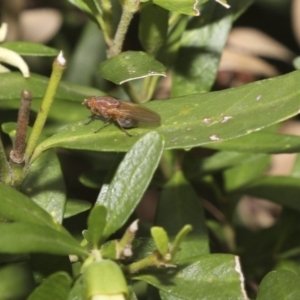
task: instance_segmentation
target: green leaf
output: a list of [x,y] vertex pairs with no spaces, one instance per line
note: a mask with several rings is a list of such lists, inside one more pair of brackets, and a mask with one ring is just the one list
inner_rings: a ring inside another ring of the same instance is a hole
[[60,224],[62,223],[66,200],[66,193],[63,175],[61,170],[59,161],[54,151],[47,151],[36,160],[30,167],[29,172],[24,181],[21,190],[36,203],[56,219]]
[[49,227],[60,231],[64,230],[62,226],[55,221],[46,211],[26,196],[11,187],[5,185],[0,183],[0,216],[9,220],[15,221],[19,221],[27,223],[40,225]]
[[172,75],[172,97],[176,97],[201,92],[206,92],[210,90],[215,80],[219,65],[220,58],[228,36],[233,19],[226,9],[214,1],[209,1],[204,7],[201,13],[206,17],[194,18],[189,22],[181,40],[181,45]]
[[155,56],[159,50],[164,44],[167,37],[168,25],[168,20],[169,12],[166,10],[158,6],[151,4],[149,4],[142,8],[140,15],[139,30],[139,39],[145,51],[149,54]]
[[102,261],[95,262],[89,265],[83,273],[83,284],[85,296],[85,299],[97,299],[98,297],[104,299],[105,296],[113,296],[117,299],[125,299],[124,295],[128,295],[128,289],[127,284],[120,266],[116,263],[110,260],[100,260]]
[[66,203],[66,205],[64,215],[64,219],[71,217],[88,210],[91,208],[91,203],[89,202],[77,199],[68,199]]
[[144,52],[126,51],[101,63],[100,68],[100,72],[102,76],[108,80],[113,82],[116,84],[122,84],[128,81],[147,77],[152,76],[166,76],[165,68],[160,62],[156,60],[151,56]]
[[59,232],[48,227],[41,226],[23,223],[7,223],[0,225],[1,230],[0,241],[0,253],[9,253],[13,254],[18,253],[45,253],[63,255],[68,255],[73,254],[86,257],[87,253],[72,236],[65,232]]
[[[73,264],[68,256],[57,255],[42,253],[31,253],[29,257],[29,262],[31,267],[31,271],[35,274],[36,284],[40,283],[49,276],[54,273],[62,271],[72,275],[76,276],[73,269]],[[51,264],[48,262],[51,261]]]
[[127,287],[129,288],[129,293],[128,300],[138,300],[138,299],[132,287],[132,286]]
[[1,43],[1,47],[9,49],[16,52],[21,55],[28,56],[57,56],[59,52],[57,49],[51,48],[42,44],[30,42],[12,41],[10,42]]
[[[99,30],[99,27],[93,22],[88,22],[83,29],[82,32],[78,38],[78,41],[76,45],[72,50],[72,56],[68,60],[68,65],[64,73],[64,81],[76,83],[83,85],[95,85],[95,82],[97,82],[97,86],[103,86],[104,79],[100,75],[95,66],[96,65],[98,66],[102,61],[106,59],[106,51],[90,51],[90,49],[105,49],[105,44],[103,36]],[[90,53],[87,60],[86,53]],[[77,66],[80,65],[80,68]]]
[[[71,122],[76,122],[87,116],[87,110],[83,108],[81,104],[84,99],[89,95],[83,96],[78,97],[78,101],[72,101],[76,98],[65,100],[56,99],[53,104],[50,110],[45,128],[44,129],[44,134],[51,135],[58,132],[68,124],[73,123]],[[41,99],[34,99],[33,101],[32,110],[37,112],[39,110],[41,103]],[[17,108],[19,104],[17,101],[13,101],[8,105],[14,108]]]
[[190,232],[191,232],[193,228],[192,227],[189,223],[188,225],[186,225],[179,231],[175,237],[175,238],[172,244],[171,253],[172,258],[174,258],[178,251],[179,250],[181,250],[181,245],[182,243]]
[[[254,2],[254,0],[248,0],[240,1],[236,0],[234,1],[230,1],[230,7],[229,11],[234,11],[234,20],[235,20],[241,16]],[[221,1],[225,2],[223,0]]]
[[[298,266],[298,264],[296,260],[288,259],[284,259],[283,256],[284,253],[282,253],[278,256],[280,257],[273,271],[277,271],[286,270],[294,272],[298,276],[300,276],[300,270]],[[294,251],[294,253],[297,257],[299,254],[299,247],[295,248],[297,249],[293,249],[293,248],[289,251]]]
[[181,45],[172,75],[172,97],[176,97],[190,94],[209,91],[214,83],[217,73],[220,59],[234,19],[240,14],[253,2],[252,0],[231,2],[231,8],[227,9],[212,0],[205,4],[201,10],[202,17],[198,18],[192,18],[189,22],[181,38]]
[[291,174],[292,177],[297,178],[299,179],[300,177],[300,157],[299,153],[297,153],[296,160],[295,160]]
[[173,66],[176,60],[178,53],[179,47],[180,49],[181,38],[183,34],[189,19],[189,17],[184,15],[179,15],[174,25],[170,30],[167,40],[165,44],[161,50],[158,57],[159,57],[159,61],[160,61],[166,66],[170,68],[173,68]]
[[47,279],[43,281],[41,285],[36,288],[33,293],[31,293],[29,297],[26,299],[31,300],[41,300],[39,299],[48,300],[52,300],[54,299],[59,300],[63,300],[67,299],[67,297],[71,289],[72,280],[68,274],[64,272],[57,272],[48,277]]
[[99,24],[103,23],[102,16],[102,11],[99,2],[96,0],[67,0],[71,3],[77,7],[84,12],[88,14],[93,21],[99,26]]
[[133,245],[133,253],[132,260],[134,261],[138,261],[145,258],[145,257],[150,255],[156,250],[156,246],[154,241],[153,238],[149,237],[137,237],[134,242]]
[[[300,91],[297,86],[300,81],[300,71],[296,71],[289,74],[218,92],[191,95],[169,100],[153,101],[145,106],[160,113],[163,123],[155,129],[165,137],[165,149],[183,148],[188,149],[193,147],[211,144],[221,145],[223,141],[246,135],[287,119],[299,113],[299,99]],[[94,131],[99,128],[99,122],[95,122],[85,127],[82,121],[68,126],[39,145],[36,150],[35,157],[41,152],[52,147],[61,147],[99,151],[126,151],[143,135],[148,132],[150,128],[135,128],[130,130],[134,137],[129,138],[115,126],[108,126],[95,135]],[[256,100],[260,95],[260,101]]]
[[293,63],[294,68],[299,70],[300,68],[300,56],[296,56],[298,57],[294,58]]
[[[283,252],[277,255],[276,254],[276,258],[280,259],[279,264],[279,269],[277,264],[276,268],[277,270],[284,269],[288,269],[292,271],[297,273],[300,277],[300,270],[299,270],[296,262],[294,261],[290,261],[287,259],[291,259],[299,256],[300,254],[300,247],[294,247],[289,250]],[[288,264],[290,263],[295,266],[296,263],[297,269],[297,270]],[[287,266],[285,265],[287,262]]]
[[242,190],[242,193],[262,198],[268,199],[284,206],[291,208],[295,210],[300,211],[300,204],[299,200],[300,188],[300,183],[298,178],[296,178],[285,176],[267,176],[269,177],[264,177],[256,181]]
[[226,141],[219,143],[210,144],[204,147],[212,149],[224,150],[231,151],[250,152],[263,153],[292,153],[300,151],[300,140],[298,136],[268,132],[264,131],[260,131],[258,132],[254,132],[250,135],[243,136],[235,139]]
[[[84,99],[92,95],[102,95],[104,93],[94,88],[78,85],[71,83],[61,82],[55,95],[55,100],[50,111],[48,121],[45,128],[45,131],[52,129],[51,132],[53,135],[53,127],[56,131],[61,129],[61,126],[67,123],[74,122],[79,120],[86,116],[86,112],[83,108],[81,104]],[[22,89],[26,89],[31,92],[33,97],[31,105],[31,109],[37,112],[40,108],[42,98],[46,90],[49,79],[39,75],[31,74],[31,78],[24,79],[21,74],[12,73],[4,73],[0,74],[0,87],[1,91],[0,98],[0,103],[2,110],[0,113],[0,118],[1,120],[6,118],[8,108],[18,109],[20,105],[20,97]]]
[[65,299],[69,300],[84,300],[83,295],[82,278],[83,277],[79,277],[73,285],[73,286],[69,294],[68,298]]
[[140,275],[134,276],[134,279],[145,281],[159,289],[160,293],[164,293],[170,297],[193,300],[201,299],[214,300],[237,299],[247,299],[243,286],[243,276],[240,270],[240,265],[236,257],[232,255],[220,254],[213,254],[194,257],[193,259],[177,261],[177,269],[174,269],[173,274],[169,271],[167,275],[165,271],[157,271],[150,274]]
[[168,253],[169,247],[169,240],[167,232],[161,227],[157,227],[157,226],[151,228],[151,234],[155,242],[157,249],[160,253],[163,257],[164,256]]
[[228,169],[224,172],[225,187],[226,191],[231,192],[238,189],[252,181],[262,176],[262,175],[267,169],[270,165],[271,161],[270,155],[262,154],[252,155],[251,159],[248,159],[247,162],[242,163],[232,168]]
[[73,5],[77,7],[81,10],[91,15],[93,15],[92,11],[84,0],[69,0],[67,1],[73,4]]
[[[49,78],[39,75],[35,74],[31,74],[30,78],[24,78],[21,74],[14,72],[8,73],[0,73],[0,86],[1,90],[0,99],[2,108],[9,107],[19,107],[21,92],[24,88],[28,90],[32,93],[33,98],[32,105],[33,109],[37,111],[39,109],[39,105],[35,107],[35,100],[43,97],[46,90],[48,84]],[[103,92],[97,89],[90,87],[64,82],[60,82],[59,86],[56,92],[55,97],[56,100],[68,100],[73,102],[77,102],[76,105],[82,102],[84,98],[88,96],[95,95],[103,95]],[[17,103],[16,103],[12,100],[17,100]],[[65,110],[64,115],[66,116]],[[53,107],[56,105],[54,103]]]
[[125,223],[141,199],[151,179],[160,159],[163,149],[164,143],[162,137],[154,131],[146,135],[139,140],[125,156],[123,160],[119,166],[113,179],[109,186],[105,196],[97,200],[98,203],[104,205],[107,209],[107,224],[105,228],[104,235],[106,237],[113,233]]
[[5,133],[9,136],[12,143],[14,146],[14,140],[16,132],[17,123],[13,122],[6,122],[8,123],[3,123],[1,124],[1,128],[3,132],[4,133]]
[[169,236],[174,238],[176,235],[184,226],[188,224],[192,225],[193,230],[184,240],[181,245],[181,249],[176,256],[176,259],[180,259],[209,253],[209,247],[204,215],[203,209],[200,204],[198,197],[190,184],[186,180],[181,172],[178,170],[164,187],[161,194],[157,209],[155,225],[163,227],[167,231]]
[[20,262],[22,263],[1,264],[0,273],[0,291],[1,299],[25,299],[34,287],[35,283],[32,274],[32,272],[28,263]]
[[283,300],[281,299],[289,300],[298,299],[300,294],[300,288],[299,283],[300,277],[292,271],[286,270],[281,270],[277,271],[273,271],[267,274],[263,279],[259,287],[258,294],[256,300],[266,300],[270,299],[275,300]]
[[100,15],[102,14],[102,10],[98,1],[96,0],[83,0],[83,2],[85,2],[91,10],[92,11],[94,15],[100,14]]
[[118,259],[119,249],[117,242],[117,240],[110,240],[108,241],[102,245],[101,246],[100,251],[103,258],[108,259],[114,260]]
[[90,241],[95,249],[99,248],[98,247],[99,242],[101,239],[103,235],[104,230],[106,223],[107,210],[106,209],[103,205],[95,205],[91,211],[88,218],[88,234],[90,239],[89,243]]
[[197,8],[198,0],[182,0],[178,1],[170,0],[153,0],[153,3],[163,7],[168,10],[179,13],[193,16],[197,16],[200,14],[198,9]]
[[256,154],[224,151],[220,151],[206,158],[199,160],[198,157],[191,152],[188,153],[185,157],[183,165],[184,172],[189,179],[194,179],[198,180],[201,176],[223,170],[241,163],[245,163],[253,160],[253,157],[256,157]]
[[[102,186],[103,182],[104,181],[107,174],[107,171],[99,168],[91,168],[93,169],[89,169],[82,173],[79,178],[80,183],[87,187],[98,189]],[[101,164],[101,168],[103,165],[104,164]]]

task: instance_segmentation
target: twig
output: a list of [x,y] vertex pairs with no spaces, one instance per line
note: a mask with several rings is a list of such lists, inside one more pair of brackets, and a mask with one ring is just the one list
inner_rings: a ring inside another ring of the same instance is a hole
[[108,58],[110,58],[115,56],[121,53],[125,37],[128,30],[129,25],[133,17],[134,13],[138,10],[139,6],[139,0],[125,0],[123,6],[122,14],[112,45],[108,51]]
[[28,126],[30,110],[31,102],[32,98],[31,93],[27,90],[23,90],[21,94],[21,102],[18,114],[17,126],[14,144],[13,149],[10,154],[10,158],[12,162],[17,164],[21,164],[24,162],[25,158],[26,136]]

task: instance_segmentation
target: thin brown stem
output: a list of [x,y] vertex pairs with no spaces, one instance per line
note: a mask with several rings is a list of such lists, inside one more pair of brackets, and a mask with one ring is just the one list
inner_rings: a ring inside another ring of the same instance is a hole
[[28,126],[30,110],[31,103],[32,97],[30,91],[26,90],[23,90],[21,94],[21,102],[18,114],[17,126],[14,144],[13,149],[10,154],[10,158],[12,162],[19,164],[23,163],[25,159],[26,136]]

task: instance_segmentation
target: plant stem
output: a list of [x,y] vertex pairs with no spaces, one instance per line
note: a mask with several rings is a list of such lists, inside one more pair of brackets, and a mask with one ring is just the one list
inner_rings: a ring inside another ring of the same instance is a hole
[[126,266],[124,270],[130,274],[136,273],[141,270],[151,266],[157,266],[159,265],[159,261],[157,256],[158,254],[159,253],[155,252],[150,255],[138,261]]
[[[131,21],[135,12],[137,12],[139,8],[140,0],[124,0],[123,2],[121,18],[112,44],[108,50],[107,55],[108,58],[111,58],[121,53],[125,37],[129,27]],[[132,101],[136,103],[141,103],[140,97],[137,94],[131,83],[126,82],[128,83],[124,83],[123,87],[125,91],[129,96]],[[109,0],[103,0],[102,6],[104,11],[105,2]]]
[[100,28],[101,28],[103,35],[105,41],[108,46],[110,46],[112,43],[112,38],[109,34],[109,29],[108,29],[106,24],[102,16],[98,15],[100,16],[96,16],[96,18]]
[[114,31],[113,20],[112,11],[112,7],[111,0],[101,0],[100,3],[102,10],[103,17],[102,15],[103,22],[105,27],[101,30],[105,30],[107,34],[107,36],[109,40],[108,46],[110,46],[113,38]]
[[174,259],[176,254],[180,248],[180,246],[182,242],[188,233],[193,229],[191,225],[185,225],[177,234],[173,243],[171,251],[171,257],[172,261]]
[[180,18],[180,14],[178,13],[172,12],[170,16],[168,24],[169,24],[169,27],[172,27]]
[[32,97],[30,92],[24,89],[21,94],[21,102],[18,114],[17,127],[12,151],[10,153],[10,160],[9,162],[12,174],[12,186],[18,186],[22,183],[25,174],[24,169],[25,152],[26,142],[26,138],[29,120],[31,101]]
[[121,18],[112,46],[109,50],[108,57],[109,58],[113,57],[121,53],[122,48],[125,37],[126,34],[131,20],[133,17],[133,13],[123,10],[123,12]]
[[159,76],[150,76],[146,78],[145,79],[143,85],[143,103],[146,102],[148,102],[153,96],[156,86],[157,83],[159,79]]
[[168,150],[164,151],[162,155],[159,163],[159,167],[165,180],[166,183],[172,176],[174,174],[175,168],[174,163],[175,165],[175,155],[176,155],[174,151],[173,151]]
[[136,220],[128,227],[121,239],[117,244],[117,251],[118,255],[117,256],[118,258],[125,257],[131,257],[132,254],[131,249],[131,245],[135,237],[136,233],[138,229],[138,220]]
[[129,25],[133,17],[134,13],[138,10],[139,4],[139,0],[125,0],[123,4],[123,8],[121,17],[112,45],[108,51],[108,58],[114,57],[115,56],[121,53],[124,40],[129,27]]
[[125,91],[130,98],[132,102],[136,103],[140,103],[142,102],[136,91],[133,86],[130,82],[125,82],[122,86]]
[[32,97],[30,92],[26,90],[23,90],[21,96],[21,102],[18,114],[17,126],[14,145],[10,155],[11,162],[17,164],[21,164],[23,163],[25,158],[26,136],[29,120],[29,118],[31,102]]
[[28,164],[33,153],[35,149],[45,123],[52,103],[54,99],[54,96],[66,65],[66,62],[61,52],[58,56],[53,63],[52,72],[47,89],[40,108],[35,122],[31,132],[25,152],[25,160],[26,164]]

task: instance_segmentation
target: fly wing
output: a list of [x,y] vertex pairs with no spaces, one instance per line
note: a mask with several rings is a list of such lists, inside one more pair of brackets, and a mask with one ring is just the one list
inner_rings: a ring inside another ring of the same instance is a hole
[[160,123],[161,119],[159,115],[155,112],[143,106],[129,102],[124,101],[120,101],[119,100],[120,104],[118,108],[118,113],[121,117],[135,120],[139,122],[150,123]]

